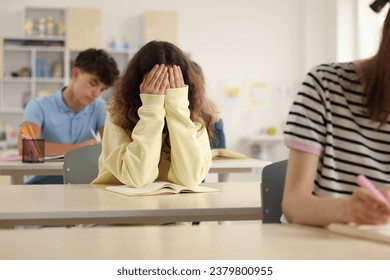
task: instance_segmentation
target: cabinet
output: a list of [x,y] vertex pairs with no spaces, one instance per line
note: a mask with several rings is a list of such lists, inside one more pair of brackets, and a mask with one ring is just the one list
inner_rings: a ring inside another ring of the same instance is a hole
[[26,105],[33,97],[40,96],[54,92],[60,87],[66,83],[64,63],[66,60],[66,55],[65,40],[58,38],[41,38],[31,37],[27,38],[17,37],[10,37],[1,39],[0,50],[2,58],[0,66],[0,97],[0,129],[7,131],[6,138],[6,145],[11,146],[15,146],[17,142],[16,131],[22,120],[23,110]]

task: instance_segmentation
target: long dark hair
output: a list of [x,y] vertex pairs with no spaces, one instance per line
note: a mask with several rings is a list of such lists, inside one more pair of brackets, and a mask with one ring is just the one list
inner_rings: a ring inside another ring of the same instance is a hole
[[[206,95],[204,81],[197,71],[194,65],[185,53],[173,44],[163,41],[151,41],[142,47],[133,57],[130,61],[122,77],[114,87],[108,109],[110,113],[113,123],[123,128],[131,137],[131,133],[139,120],[138,111],[142,104],[140,97],[140,86],[144,77],[156,64],[175,65],[180,66],[183,76],[185,84],[189,86],[189,91],[188,96],[191,121],[199,123],[206,127],[210,138],[213,134],[213,126],[217,119],[217,109],[215,105]],[[169,143],[164,143],[166,146],[170,147]],[[169,136],[165,140],[169,142]]]
[[381,126],[387,122],[390,111],[390,8],[385,20],[382,32],[382,36],[378,51],[373,57],[363,62],[363,67],[365,82],[366,83],[365,88],[366,93],[365,100],[367,107],[368,114],[373,121],[379,121]]

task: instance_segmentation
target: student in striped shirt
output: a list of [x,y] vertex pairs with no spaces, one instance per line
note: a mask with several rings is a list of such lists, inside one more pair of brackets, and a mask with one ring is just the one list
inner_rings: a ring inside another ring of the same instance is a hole
[[290,149],[282,207],[284,216],[288,222],[322,226],[332,223],[382,224],[390,222],[390,203],[382,202],[356,184],[356,178],[360,173],[367,177],[390,199],[390,147],[390,11],[383,26],[382,39],[377,53],[372,57],[363,61],[323,64],[312,69],[308,74],[289,113],[284,135],[286,144]]

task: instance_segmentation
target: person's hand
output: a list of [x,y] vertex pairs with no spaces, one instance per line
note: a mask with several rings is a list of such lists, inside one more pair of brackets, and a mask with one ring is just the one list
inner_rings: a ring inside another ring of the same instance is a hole
[[[386,203],[380,200],[366,190],[362,188],[357,188],[352,195],[349,202],[349,214],[353,223],[360,224],[382,224],[390,222],[390,202]],[[390,191],[386,190],[378,189],[390,200]]]
[[149,94],[164,95],[168,84],[168,68],[163,64],[159,65],[155,65],[149,73],[144,77],[143,81],[140,86],[140,92],[144,94]]
[[169,67],[169,88],[181,88],[185,86],[185,85],[182,73],[180,66],[179,66],[173,65],[175,66]]

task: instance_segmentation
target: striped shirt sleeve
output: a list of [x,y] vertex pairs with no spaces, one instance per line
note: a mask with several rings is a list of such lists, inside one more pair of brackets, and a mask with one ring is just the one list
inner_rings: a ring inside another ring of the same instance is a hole
[[284,133],[284,142],[289,148],[293,148],[302,151],[314,154],[319,156],[323,151],[326,139],[326,106],[324,92],[325,90],[316,68],[313,68],[308,74],[299,91],[288,115]]

